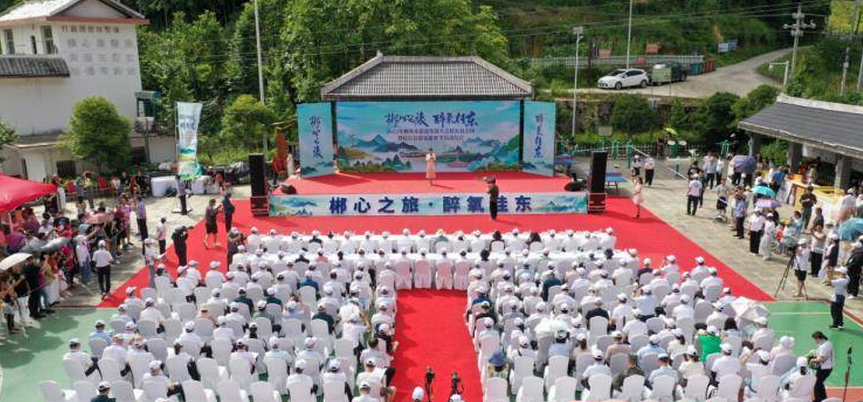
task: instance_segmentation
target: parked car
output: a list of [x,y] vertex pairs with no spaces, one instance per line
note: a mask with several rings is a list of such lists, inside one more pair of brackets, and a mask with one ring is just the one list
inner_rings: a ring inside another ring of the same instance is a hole
[[612,88],[617,89],[621,89],[627,87],[634,87],[639,86],[643,88],[648,86],[651,79],[647,72],[641,69],[617,69],[598,80],[598,88],[608,89]]
[[656,85],[664,83],[681,82],[687,80],[687,71],[680,63],[673,61],[665,62],[654,65],[651,72],[651,76],[653,85]]

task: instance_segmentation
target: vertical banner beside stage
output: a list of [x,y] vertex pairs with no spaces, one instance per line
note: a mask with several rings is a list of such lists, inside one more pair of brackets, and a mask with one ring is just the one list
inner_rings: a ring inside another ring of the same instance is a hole
[[522,171],[547,176],[554,176],[555,136],[556,114],[556,103],[525,101],[524,108],[523,146]]
[[310,103],[298,105],[298,116],[299,138],[301,172],[303,177],[312,177],[331,174],[335,172],[333,160],[334,160],[333,140],[331,107],[330,103]]
[[202,171],[197,159],[198,131],[202,104],[196,103],[177,102],[176,108],[177,118],[178,142],[178,168],[177,172],[180,176],[182,180],[192,180],[200,176]]

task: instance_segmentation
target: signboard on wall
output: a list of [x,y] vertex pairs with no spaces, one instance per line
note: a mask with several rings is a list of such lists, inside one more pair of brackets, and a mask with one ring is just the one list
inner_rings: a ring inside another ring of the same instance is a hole
[[[426,193],[422,194],[406,194],[395,192],[389,194],[349,194],[327,195],[270,195],[269,212],[270,217],[321,216],[412,216],[488,214],[488,195],[483,193],[465,193],[443,194]],[[498,211],[502,214],[542,214],[587,213],[587,192],[561,192],[559,193],[509,193],[501,194],[498,199]]]
[[341,102],[336,104],[337,137],[338,145],[337,158],[341,171],[364,172],[422,172],[426,170],[426,155],[431,147],[437,156],[436,171],[444,172],[516,170],[519,162],[519,149],[520,101],[448,101],[444,102]]
[[556,104],[551,102],[543,102],[525,101],[524,106],[523,153],[522,162],[522,171],[548,176],[554,176],[555,136],[556,114]]
[[301,172],[303,177],[312,177],[330,174],[335,172],[333,161],[334,156],[332,128],[331,103],[310,103],[298,105],[298,120]]

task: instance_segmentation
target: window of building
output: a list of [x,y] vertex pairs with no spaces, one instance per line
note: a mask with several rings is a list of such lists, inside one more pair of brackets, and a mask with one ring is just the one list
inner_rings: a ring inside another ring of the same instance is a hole
[[77,173],[75,163],[73,160],[65,160],[63,161],[57,161],[56,164],[57,175],[61,177],[75,177]]
[[5,48],[5,54],[15,54],[15,46],[13,32],[11,29],[3,30],[3,40]]
[[132,165],[138,165],[146,163],[146,152],[144,147],[132,147],[131,152],[131,161]]
[[52,30],[51,26],[42,26],[41,31],[45,49],[45,53],[50,54],[55,54],[58,52],[56,47],[54,43]]

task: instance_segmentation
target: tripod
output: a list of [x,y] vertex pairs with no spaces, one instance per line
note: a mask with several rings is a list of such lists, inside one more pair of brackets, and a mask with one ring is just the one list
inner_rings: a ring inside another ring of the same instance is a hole
[[[790,271],[793,269],[795,261],[797,247],[796,246],[788,250],[791,255],[787,263],[783,273],[780,279],[779,285],[774,293],[774,298],[777,298],[780,291],[784,290]],[[804,280],[802,288],[805,300],[808,300],[808,294]]]

